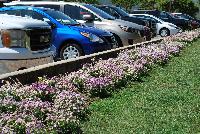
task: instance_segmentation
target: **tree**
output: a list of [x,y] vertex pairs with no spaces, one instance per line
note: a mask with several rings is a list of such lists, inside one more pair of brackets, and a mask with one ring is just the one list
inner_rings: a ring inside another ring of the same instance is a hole
[[126,9],[126,10],[131,9],[131,7],[139,4],[140,0],[111,0],[113,4],[120,6]]
[[[179,12],[188,14],[192,16],[196,16],[195,15],[197,11],[198,13],[199,9],[192,0],[177,0],[172,3],[171,4],[171,8],[170,5],[170,2],[166,2],[166,3],[162,5],[163,9],[167,10],[168,11],[175,12]],[[170,7],[170,9],[168,8]]]
[[[133,7],[131,6],[140,5],[138,6],[142,9],[156,9],[165,11],[174,12],[179,12],[186,13],[190,15],[194,16],[197,11],[199,10],[198,8],[192,0],[112,0],[113,3],[117,5],[119,5],[127,9],[131,9]],[[200,3],[200,0],[198,0],[199,1]]]

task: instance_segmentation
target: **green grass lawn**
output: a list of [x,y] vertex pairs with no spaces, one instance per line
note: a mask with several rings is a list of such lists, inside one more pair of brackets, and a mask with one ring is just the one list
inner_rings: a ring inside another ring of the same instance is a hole
[[144,82],[134,82],[126,86],[122,91],[115,94],[109,98],[96,101],[90,105],[91,114],[88,121],[84,122],[82,125],[82,129],[85,134],[121,134],[144,133],[158,133],[162,134],[165,133],[170,134],[175,133],[179,134],[188,133],[196,133],[200,132],[200,39],[198,41],[189,46],[185,49],[182,52],[179,57],[173,57],[168,64],[162,67],[158,66],[150,72],[148,77],[143,78]]

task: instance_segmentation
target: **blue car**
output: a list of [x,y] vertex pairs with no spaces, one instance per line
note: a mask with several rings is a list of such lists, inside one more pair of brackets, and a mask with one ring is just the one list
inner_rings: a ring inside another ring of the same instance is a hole
[[116,46],[117,46],[117,44],[113,35],[109,32],[105,31],[92,27],[88,27],[80,24],[74,20],[62,13],[58,11],[56,11],[52,9],[31,7],[29,6],[13,6],[11,7],[6,7],[0,8],[0,14],[6,14],[32,18],[48,22],[49,26],[50,24],[52,28],[52,33],[53,39],[52,43],[56,48],[57,53],[57,57],[61,59],[68,59],[90,54],[101,51],[108,50]]

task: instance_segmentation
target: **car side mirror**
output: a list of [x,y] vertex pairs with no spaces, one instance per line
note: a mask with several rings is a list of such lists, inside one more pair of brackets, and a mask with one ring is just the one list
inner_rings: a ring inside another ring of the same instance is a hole
[[56,24],[52,23],[49,19],[45,18],[43,18],[43,21],[47,22],[51,27],[53,29],[57,28],[56,27]]
[[87,22],[93,22],[95,19],[93,15],[91,14],[84,14],[83,16],[83,20],[85,20]]
[[51,27],[51,29],[55,29],[56,28],[56,24],[52,23],[49,23],[49,24]]

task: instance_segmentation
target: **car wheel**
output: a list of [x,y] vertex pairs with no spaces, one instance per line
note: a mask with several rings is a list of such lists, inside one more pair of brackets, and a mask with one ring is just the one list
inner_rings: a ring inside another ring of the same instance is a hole
[[169,29],[165,28],[164,28],[160,30],[160,35],[161,37],[165,37],[170,35],[170,33]]
[[119,36],[115,34],[113,34],[117,43],[117,45],[116,43],[117,47],[123,47],[123,44]]
[[72,42],[70,43],[66,43],[61,49],[60,54],[60,58],[63,60],[65,60],[78,57],[83,55],[83,52],[79,45],[76,43]]

